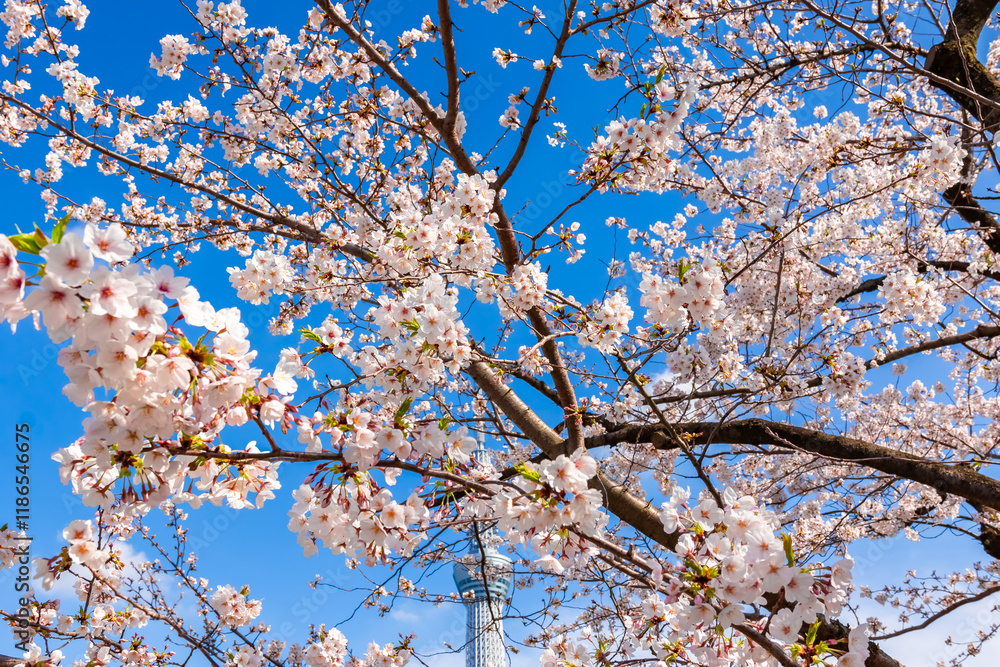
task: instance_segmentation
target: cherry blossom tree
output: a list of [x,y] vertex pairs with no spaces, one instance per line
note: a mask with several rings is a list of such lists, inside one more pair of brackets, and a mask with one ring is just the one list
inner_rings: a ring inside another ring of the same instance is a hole
[[[493,542],[519,564],[521,582],[582,600],[581,611],[556,610],[527,642],[541,648],[544,667],[650,664],[898,666],[878,640],[920,630],[1000,589],[1000,482],[996,478],[1000,366],[1000,226],[993,211],[994,133],[1000,125],[1000,40],[989,25],[996,2],[794,0],[750,2],[635,0],[529,7],[502,0],[420,2],[425,18],[391,37],[372,28],[377,1],[301,3],[298,32],[253,26],[253,6],[200,0],[187,10],[190,31],[163,36],[149,62],[158,75],[193,86],[186,100],[147,100],[103,90],[71,41],[90,13],[79,1],[6,0],[0,123],[4,160],[42,200],[44,225],[0,237],[0,316],[16,327],[43,327],[59,348],[66,396],[83,411],[80,439],[55,453],[64,483],[97,513],[66,526],[63,552],[36,559],[28,664],[84,653],[87,665],[184,665],[193,653],[213,665],[402,665],[423,660],[409,640],[354,649],[336,628],[303,628],[301,643],[285,647],[256,622],[262,607],[239,582],[208,582],[185,540],[184,517],[206,502],[251,510],[272,501],[289,469],[309,471],[287,511],[303,555],[414,570],[464,558],[467,535]],[[850,548],[859,538],[926,540],[945,532],[976,542],[987,560],[877,591],[852,586]],[[228,253],[231,288],[248,306],[278,302],[269,333],[286,341],[278,358],[259,356],[239,308],[213,308],[185,269],[206,243]],[[571,198],[533,218],[507,185],[531,177],[538,145],[573,160],[561,186]],[[469,112],[474,69],[519,72],[505,112],[485,122]],[[65,168],[92,170],[118,184],[121,200],[84,199],[62,182]],[[610,110],[552,93],[561,78],[581,75],[617,99]],[[75,581],[84,610],[67,615],[45,593],[62,577]],[[179,583],[203,609],[200,619],[181,618],[163,590]],[[597,218],[598,202],[629,195],[665,202]],[[120,549],[129,540],[148,540],[158,560],[127,569]],[[867,595],[905,612],[861,620],[850,611]],[[397,590],[372,591],[373,599],[434,598],[401,575]],[[478,433],[497,443],[491,466],[474,457]],[[997,633],[999,618],[962,649],[959,663]],[[17,534],[0,535],[0,564],[14,565]],[[580,281],[579,261],[606,267],[607,276]],[[144,636],[154,625],[171,640],[162,651]],[[168,530],[155,535],[145,527],[151,513],[164,516]],[[468,39],[472,26],[486,26],[498,43]],[[589,113],[602,120],[594,129],[573,122]]]

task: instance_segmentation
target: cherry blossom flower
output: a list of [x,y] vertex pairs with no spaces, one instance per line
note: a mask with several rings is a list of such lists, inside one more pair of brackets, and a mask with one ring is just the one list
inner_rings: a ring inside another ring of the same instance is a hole
[[94,263],[91,253],[84,246],[84,242],[74,233],[70,232],[65,234],[59,244],[50,244],[41,249],[41,255],[46,261],[46,271],[71,286],[79,286],[88,278]]
[[133,255],[134,249],[128,239],[123,227],[117,223],[113,223],[102,229],[93,224],[88,224],[85,230],[84,241],[86,245],[93,253],[95,257],[111,262],[118,262],[125,261]]

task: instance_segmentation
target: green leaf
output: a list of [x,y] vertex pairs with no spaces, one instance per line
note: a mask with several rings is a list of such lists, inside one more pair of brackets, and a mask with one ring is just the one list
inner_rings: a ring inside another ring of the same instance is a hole
[[394,418],[395,423],[399,424],[408,411],[413,401],[413,397],[407,397],[400,406],[396,412]]
[[56,244],[60,243],[64,235],[67,226],[71,216],[68,214],[58,221],[52,233],[52,243]]
[[47,245],[47,241],[40,243],[36,232],[31,234],[20,234],[8,237],[8,239],[15,248],[19,251],[39,256],[41,248]]
[[807,644],[812,645],[815,643],[817,635],[818,630],[820,626],[820,622],[816,620],[810,627],[806,636]]
[[536,483],[540,483],[540,477],[538,473],[530,468],[525,463],[520,463],[515,466],[515,471],[519,473],[523,478]]
[[304,327],[300,328],[300,333],[303,339],[310,340],[317,343],[322,344],[322,340],[319,335],[312,331]]
[[655,82],[657,84],[661,83],[665,73],[665,68],[661,68],[658,72]]
[[787,562],[790,567],[794,567],[794,556],[792,546],[792,537],[788,534],[783,534],[782,537],[784,552],[786,556]]

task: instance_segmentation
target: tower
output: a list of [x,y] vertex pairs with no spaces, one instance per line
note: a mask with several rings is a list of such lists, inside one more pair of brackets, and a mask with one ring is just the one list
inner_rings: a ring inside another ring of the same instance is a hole
[[[513,563],[509,558],[499,553],[495,546],[495,531],[492,526],[484,528],[477,522],[469,530],[471,544],[464,562],[455,563],[454,579],[467,608],[466,667],[506,667],[506,653],[503,637],[502,617],[505,610],[513,572]],[[481,432],[478,436],[478,446],[473,455],[479,466],[489,466],[489,453],[485,446],[485,435]]]

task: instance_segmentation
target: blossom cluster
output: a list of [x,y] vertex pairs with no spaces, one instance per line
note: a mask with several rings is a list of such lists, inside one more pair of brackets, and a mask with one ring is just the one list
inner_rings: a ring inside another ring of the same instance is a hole
[[[846,602],[853,561],[845,558],[828,568],[795,566],[791,537],[778,537],[779,517],[751,498],[727,488],[723,493],[724,505],[720,506],[708,492],[703,492],[696,503],[690,502],[690,493],[678,488],[661,508],[660,518],[665,530],[679,535],[673,551],[680,561],[674,566],[657,566],[653,579],[664,581],[667,595],[651,594],[636,617],[637,629],[644,628],[648,622],[668,622],[660,639],[683,635],[704,624],[726,627],[747,622],[742,610],[744,605],[764,603],[765,596],[778,594],[785,604],[769,617],[762,628],[773,638],[787,645],[798,644],[802,627],[814,624],[819,614],[838,615]],[[660,659],[683,656],[697,661],[704,650],[713,651],[710,639],[704,646],[675,644],[669,640],[658,646],[646,645],[642,647],[655,651]]]
[[[663,110],[648,118],[614,120],[604,128],[605,134],[599,136],[587,149],[588,156],[577,175],[577,179],[592,183],[602,191],[627,185],[628,189],[660,191],[665,188],[664,182],[676,176],[678,167],[673,158],[674,151],[680,147],[677,133],[698,95],[697,86],[689,85],[679,92],[666,82],[659,82],[654,88],[658,105],[677,99],[672,111]],[[592,78],[612,77],[619,66],[614,52],[604,52],[595,67],[590,70]]]
[[[244,507],[249,493],[256,493],[258,505],[279,489],[275,464],[264,461],[234,469],[213,459],[192,467],[195,457],[171,457],[171,449],[202,446],[216,437],[225,425],[246,422],[249,412],[259,413],[262,419],[278,421],[285,417],[284,403],[268,398],[267,377],[256,392],[260,372],[249,365],[255,356],[246,338],[249,332],[235,309],[218,310],[200,299],[197,291],[168,267],[144,272],[135,264],[120,270],[96,261],[119,262],[131,256],[133,249],[120,225],[98,228],[90,223],[82,237],[68,231],[57,242],[47,243],[38,252],[46,267],[37,287],[5,311],[8,320],[14,322],[32,312],[39,313],[53,341],[70,343],[59,351],[58,360],[69,381],[63,392],[89,413],[83,438],[54,455],[64,482],[69,482],[87,505],[109,506],[116,498],[115,482],[123,479],[120,499],[146,509],[171,496],[198,504],[203,498]],[[209,343],[189,341],[177,324],[182,319],[191,327],[204,327],[213,335]],[[165,319],[169,308],[177,308],[180,317],[172,324]],[[189,476],[202,494],[195,494],[182,486]],[[9,256],[10,241],[0,236],[0,251]],[[8,262],[6,271],[15,276],[20,269]],[[98,397],[98,392],[111,392],[110,401]]]
[[17,261],[17,250],[5,236],[0,235],[0,318],[9,318],[8,310],[18,304],[24,295],[25,275]]
[[639,304],[647,308],[646,321],[674,331],[684,330],[688,326],[689,317],[698,323],[706,322],[713,317],[718,317],[724,306],[724,284],[721,270],[717,263],[709,260],[696,267],[687,267],[682,263],[679,283],[651,273],[645,273],[639,289],[643,294]]
[[18,559],[18,549],[21,545],[20,539],[22,536],[12,529],[6,528],[0,531],[0,569],[7,569],[13,567]]
[[883,321],[898,321],[912,316],[914,323],[935,325],[946,309],[941,293],[930,278],[917,275],[906,266],[902,270],[888,274],[879,288],[879,292],[885,303],[885,309],[882,315]]
[[109,558],[109,554],[98,548],[94,533],[92,521],[73,520],[63,531],[63,536],[69,544],[68,552],[73,562],[78,563],[86,567],[99,568]]
[[241,270],[233,268],[229,268],[230,282],[241,299],[248,301],[254,305],[267,304],[272,293],[281,294],[292,275],[292,267],[287,257],[270,251],[258,250],[247,260],[245,268]]
[[347,652],[347,639],[337,628],[322,628],[315,641],[309,643],[302,653],[304,662],[311,667],[340,667],[344,665]]
[[581,330],[578,334],[578,340],[581,345],[595,348],[602,352],[608,352],[615,348],[629,332],[629,327],[633,314],[626,295],[621,292],[616,292],[604,301],[587,321],[582,325]]
[[471,346],[468,339],[468,328],[462,323],[458,308],[457,289],[448,286],[439,274],[431,274],[418,286],[407,290],[399,297],[381,296],[370,312],[381,333],[393,346],[380,351],[371,347],[363,349],[354,359],[369,382],[376,381],[388,392],[393,394],[421,392],[444,381],[447,372],[456,373],[471,359]]
[[506,543],[530,548],[537,556],[537,565],[544,570],[560,573],[570,567],[584,565],[597,551],[587,538],[601,535],[609,517],[603,510],[600,492],[587,486],[598,470],[596,461],[584,451],[578,450],[570,456],[562,455],[538,464],[526,463],[519,467],[526,493],[505,489],[495,494],[489,503],[482,501],[467,504],[465,511],[471,516],[485,515],[497,518],[497,529],[502,532]]
[[431,515],[417,494],[411,494],[404,504],[397,503],[388,489],[378,488],[371,476],[358,474],[344,480],[342,484],[317,488],[302,484],[293,494],[296,502],[289,511],[289,529],[295,533],[306,557],[316,554],[320,545],[336,554],[345,554],[352,557],[361,552],[367,562],[373,563],[386,560],[393,553],[409,555],[425,538]]
[[149,63],[151,68],[160,76],[167,76],[172,79],[180,79],[188,56],[199,52],[198,48],[190,44],[186,37],[179,35],[167,35],[160,40],[161,52],[160,56],[151,55]]
[[455,165],[447,160],[435,170],[435,185],[438,189],[431,202],[429,212],[421,201],[424,193],[407,187],[391,193],[389,204],[392,214],[388,217],[393,225],[391,235],[373,228],[372,247],[377,248],[379,263],[404,275],[422,273],[435,266],[473,272],[491,270],[493,266],[494,241],[487,228],[497,220],[493,211],[498,194],[491,186],[488,175],[455,173]]
[[224,626],[232,628],[247,626],[261,613],[261,600],[252,600],[247,597],[248,592],[246,589],[239,591],[230,585],[219,585],[209,600],[209,604],[218,615],[220,621]]

